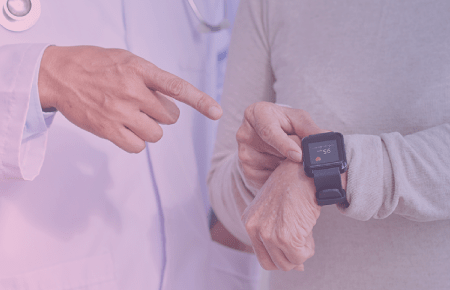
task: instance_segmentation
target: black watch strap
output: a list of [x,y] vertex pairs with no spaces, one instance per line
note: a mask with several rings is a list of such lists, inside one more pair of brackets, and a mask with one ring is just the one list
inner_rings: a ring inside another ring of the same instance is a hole
[[333,167],[327,169],[313,170],[314,181],[316,189],[316,197],[318,205],[326,205],[340,203],[346,203],[346,191],[342,188],[341,175],[338,167]]

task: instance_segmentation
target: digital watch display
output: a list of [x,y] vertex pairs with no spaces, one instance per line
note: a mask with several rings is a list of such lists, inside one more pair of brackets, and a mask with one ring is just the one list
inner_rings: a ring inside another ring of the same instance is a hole
[[304,169],[307,176],[313,178],[316,188],[316,197],[318,205],[326,205],[346,202],[346,194],[342,186],[340,173],[341,174],[347,171],[347,165],[343,135],[336,132],[328,132],[309,136],[302,139],[303,161]]

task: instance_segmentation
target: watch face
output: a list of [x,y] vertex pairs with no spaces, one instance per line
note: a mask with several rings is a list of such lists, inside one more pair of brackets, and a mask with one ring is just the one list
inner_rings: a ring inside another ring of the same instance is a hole
[[319,170],[334,167],[339,167],[341,173],[345,172],[347,168],[347,163],[345,153],[345,146],[343,136],[342,134],[335,132],[328,132],[309,136],[302,139],[303,159],[303,165],[307,176],[313,177],[313,170]]
[[338,145],[336,140],[328,140],[326,141],[310,143],[308,144],[310,163],[312,165],[316,165],[330,163],[339,161]]

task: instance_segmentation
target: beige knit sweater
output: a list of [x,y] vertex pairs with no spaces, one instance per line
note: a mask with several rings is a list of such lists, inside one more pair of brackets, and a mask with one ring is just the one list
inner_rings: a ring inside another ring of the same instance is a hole
[[237,146],[235,135],[247,106],[258,101],[275,102],[306,110],[321,128],[344,133],[349,166],[347,191],[350,207],[343,213],[334,206],[323,207],[321,215],[313,231],[316,245],[316,255],[305,263],[305,272],[271,272],[271,289],[345,290],[356,289],[450,289],[450,0],[407,0],[242,0],[233,33],[222,103],[225,114],[220,122],[209,181],[210,198],[217,216],[232,233],[245,243],[251,243],[239,218],[254,194],[245,186],[237,164]]

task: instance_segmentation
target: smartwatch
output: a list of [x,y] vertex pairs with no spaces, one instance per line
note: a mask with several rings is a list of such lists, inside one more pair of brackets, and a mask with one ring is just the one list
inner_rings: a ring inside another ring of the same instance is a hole
[[316,198],[318,205],[327,205],[340,203],[347,204],[346,193],[342,187],[341,178],[341,174],[347,171],[347,164],[343,137],[342,133],[332,132],[325,133],[308,136],[302,139],[303,163],[305,174],[309,177],[314,178],[314,182],[316,189]]

